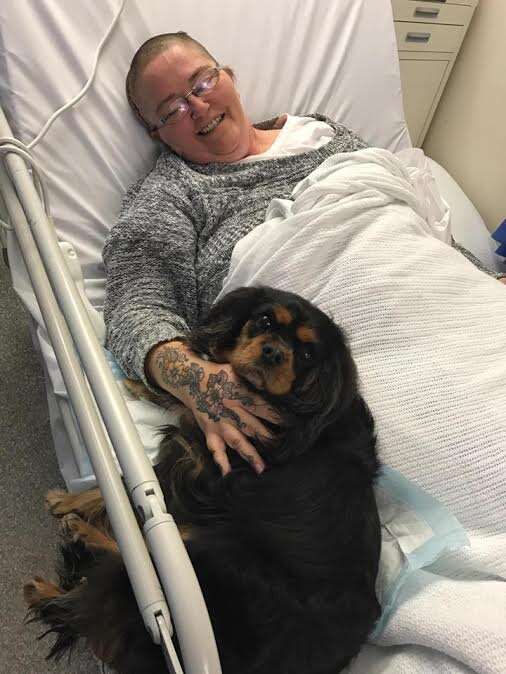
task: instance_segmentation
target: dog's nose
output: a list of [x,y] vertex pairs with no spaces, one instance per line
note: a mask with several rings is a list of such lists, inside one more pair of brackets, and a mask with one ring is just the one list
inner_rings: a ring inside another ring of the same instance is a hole
[[262,350],[262,360],[265,364],[270,365],[279,365],[283,362],[284,358],[282,351],[277,347],[268,343],[263,345]]

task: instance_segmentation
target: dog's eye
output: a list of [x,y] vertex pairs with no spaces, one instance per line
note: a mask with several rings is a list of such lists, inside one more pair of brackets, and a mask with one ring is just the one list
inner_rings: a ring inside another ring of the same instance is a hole
[[306,363],[310,362],[314,359],[315,353],[314,349],[311,345],[305,344],[301,344],[298,349],[299,358]]
[[256,324],[259,329],[266,330],[270,328],[271,326],[271,321],[268,315],[262,315],[256,322]]

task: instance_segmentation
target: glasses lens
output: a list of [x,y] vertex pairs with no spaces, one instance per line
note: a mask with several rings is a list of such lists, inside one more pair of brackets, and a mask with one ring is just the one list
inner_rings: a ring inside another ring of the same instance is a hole
[[203,96],[215,87],[218,81],[219,75],[219,70],[213,68],[213,69],[205,72],[201,75],[195,84],[193,88],[193,94],[198,97]]
[[[189,102],[184,98],[178,98],[171,101],[163,111],[159,121],[159,127],[175,123],[181,119],[189,110]],[[191,92],[194,96],[201,97],[205,95],[215,87],[219,78],[219,68],[212,68],[203,72],[196,82]]]
[[188,104],[186,100],[182,98],[179,98],[172,101],[163,112],[160,122],[163,124],[170,124],[176,122],[184,116],[188,110]]

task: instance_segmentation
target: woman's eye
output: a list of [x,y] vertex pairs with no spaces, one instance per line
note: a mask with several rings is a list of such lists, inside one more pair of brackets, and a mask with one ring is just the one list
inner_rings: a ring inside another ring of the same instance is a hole
[[175,109],[173,109],[168,111],[160,118],[159,122],[162,126],[163,125],[179,111]]
[[194,94],[198,96],[201,95],[207,91],[210,87],[212,77],[208,77],[205,79],[200,81],[195,85],[194,90]]
[[257,321],[257,326],[261,329],[267,329],[271,327],[271,323],[270,318],[266,315],[262,315]]

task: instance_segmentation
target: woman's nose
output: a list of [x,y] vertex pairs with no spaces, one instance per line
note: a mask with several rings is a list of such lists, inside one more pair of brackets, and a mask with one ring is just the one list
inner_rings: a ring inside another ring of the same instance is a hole
[[190,94],[187,98],[190,107],[190,111],[191,117],[195,119],[207,113],[209,105],[204,99],[194,95],[195,94]]

